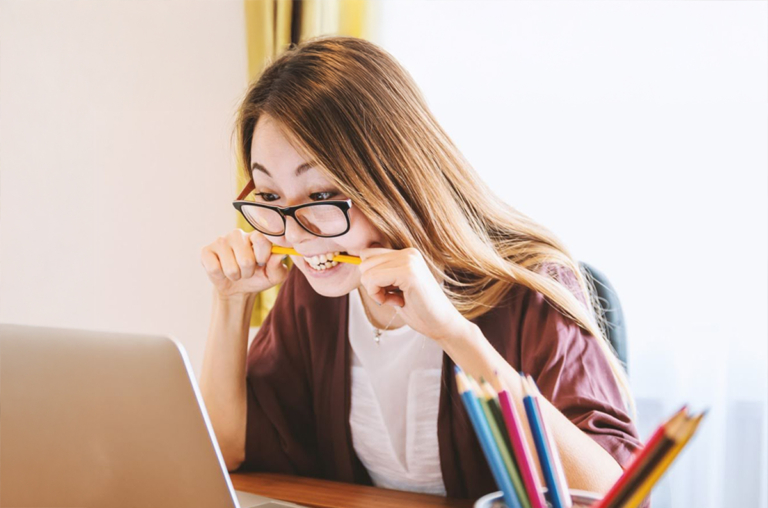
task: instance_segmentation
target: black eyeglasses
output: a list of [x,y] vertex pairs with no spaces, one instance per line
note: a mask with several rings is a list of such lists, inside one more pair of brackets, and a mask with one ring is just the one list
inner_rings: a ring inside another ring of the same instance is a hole
[[352,205],[351,200],[325,201],[310,203],[289,207],[281,207],[241,200],[255,188],[252,179],[232,204],[253,228],[262,233],[269,236],[281,236],[285,234],[287,217],[292,217],[304,230],[318,237],[328,238],[342,236],[350,230],[350,222],[348,212]]

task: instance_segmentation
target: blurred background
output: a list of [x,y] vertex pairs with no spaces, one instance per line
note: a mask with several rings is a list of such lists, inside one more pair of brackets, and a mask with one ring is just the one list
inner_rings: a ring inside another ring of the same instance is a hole
[[628,329],[629,376],[638,405],[640,434],[645,440],[660,421],[687,401],[693,410],[711,408],[702,428],[653,494],[653,507],[766,507],[768,501],[768,3],[763,1],[605,1],[244,0],[0,0],[0,322],[174,335],[185,345],[195,370],[199,373],[210,314],[211,288],[199,259],[201,248],[239,225],[231,203],[239,190],[232,132],[237,103],[266,60],[297,38],[336,33],[366,37],[393,54],[414,77],[439,121],[477,170],[505,200],[560,235],[576,257],[608,275],[622,301]]

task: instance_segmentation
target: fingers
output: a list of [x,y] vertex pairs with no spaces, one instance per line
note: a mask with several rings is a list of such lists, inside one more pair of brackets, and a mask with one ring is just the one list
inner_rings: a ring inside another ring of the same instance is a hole
[[361,278],[361,284],[376,303],[394,305],[402,307],[405,305],[403,292],[406,288],[407,280],[403,278],[409,267],[415,259],[415,249],[405,249],[398,251],[379,248],[368,248],[361,252],[361,259],[366,259],[360,264]]
[[235,229],[206,246],[201,250],[201,262],[219,294],[228,297],[235,294],[258,293],[284,281],[287,277],[288,269],[281,263],[286,256],[271,254],[271,242],[258,232],[247,233],[239,229]]
[[369,248],[363,250],[360,254],[361,262],[359,266],[360,271],[364,273],[374,268],[378,268],[393,264],[394,263],[402,263],[403,257],[408,255],[403,251],[398,251],[386,249],[377,249]]
[[396,307],[403,308],[405,305],[404,294],[401,292],[389,293],[385,292],[382,298],[382,304],[395,306]]
[[252,250],[255,256],[255,259],[258,266],[264,266],[270,258],[271,254],[272,243],[263,235],[257,231],[255,231],[249,234],[250,243],[252,244]]
[[241,277],[240,268],[238,264],[234,253],[231,247],[225,238],[219,237],[212,245],[212,252],[217,258],[220,265],[220,269],[226,278],[235,281],[239,280]]
[[222,270],[222,268],[219,259],[213,251],[212,251],[207,247],[201,251],[201,262],[209,277],[213,280],[221,280],[226,279],[226,277]]
[[363,271],[379,266],[394,260],[404,265],[416,266],[421,258],[420,252],[416,249],[412,248],[408,248],[400,250],[394,250],[382,248],[368,248],[361,251],[360,256],[361,259],[360,270]]
[[238,229],[231,232],[228,236],[230,245],[239,269],[240,278],[249,278],[253,276],[256,268],[256,258],[248,234]]
[[362,262],[364,262],[368,259],[381,256],[383,254],[397,252],[390,249],[382,248],[378,248],[372,247],[370,248],[366,248],[360,251],[360,257]]
[[359,269],[362,275],[374,271],[402,266],[401,260],[396,257],[380,256],[378,257],[359,264]]
[[378,303],[382,304],[386,303],[397,304],[402,307],[404,303],[403,291],[404,281],[400,280],[403,271],[398,268],[394,268],[380,269],[370,272],[363,273],[360,280],[361,284],[369,295]]
[[271,284],[275,285],[283,282],[286,278],[288,273],[288,269],[283,262],[287,257],[287,255],[272,255],[267,262],[263,269],[265,275]]
[[[234,281],[251,278],[257,271],[256,247],[252,244],[250,239],[252,236],[239,229],[235,229],[226,235],[218,238],[211,244],[203,249],[201,260],[206,270],[214,281],[224,278]],[[266,246],[261,246],[262,256]],[[267,239],[262,240],[271,245]],[[265,249],[269,251],[269,245]]]

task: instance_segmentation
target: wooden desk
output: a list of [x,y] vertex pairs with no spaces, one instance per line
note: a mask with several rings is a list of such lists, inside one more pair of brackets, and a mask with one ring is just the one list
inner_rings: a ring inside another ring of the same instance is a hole
[[423,507],[464,508],[471,508],[474,501],[450,499],[444,497],[385,489],[324,480],[267,473],[248,473],[231,473],[232,482],[236,490],[257,494],[272,498],[288,501],[315,508],[419,508]]

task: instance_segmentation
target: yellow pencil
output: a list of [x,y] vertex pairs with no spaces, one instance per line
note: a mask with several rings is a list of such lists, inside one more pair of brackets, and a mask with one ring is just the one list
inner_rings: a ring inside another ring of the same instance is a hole
[[[333,257],[333,261],[344,263],[360,265],[361,259],[359,257],[347,255],[338,255]],[[272,253],[277,254],[285,254],[297,256],[302,256],[295,249],[274,245],[273,244],[271,251]]]
[[665,458],[661,461],[631,497],[627,501],[623,506],[625,508],[636,508],[647,498],[653,488],[679,453],[686,445],[696,430],[705,413],[702,413],[681,425],[680,432],[682,438],[669,452]]

